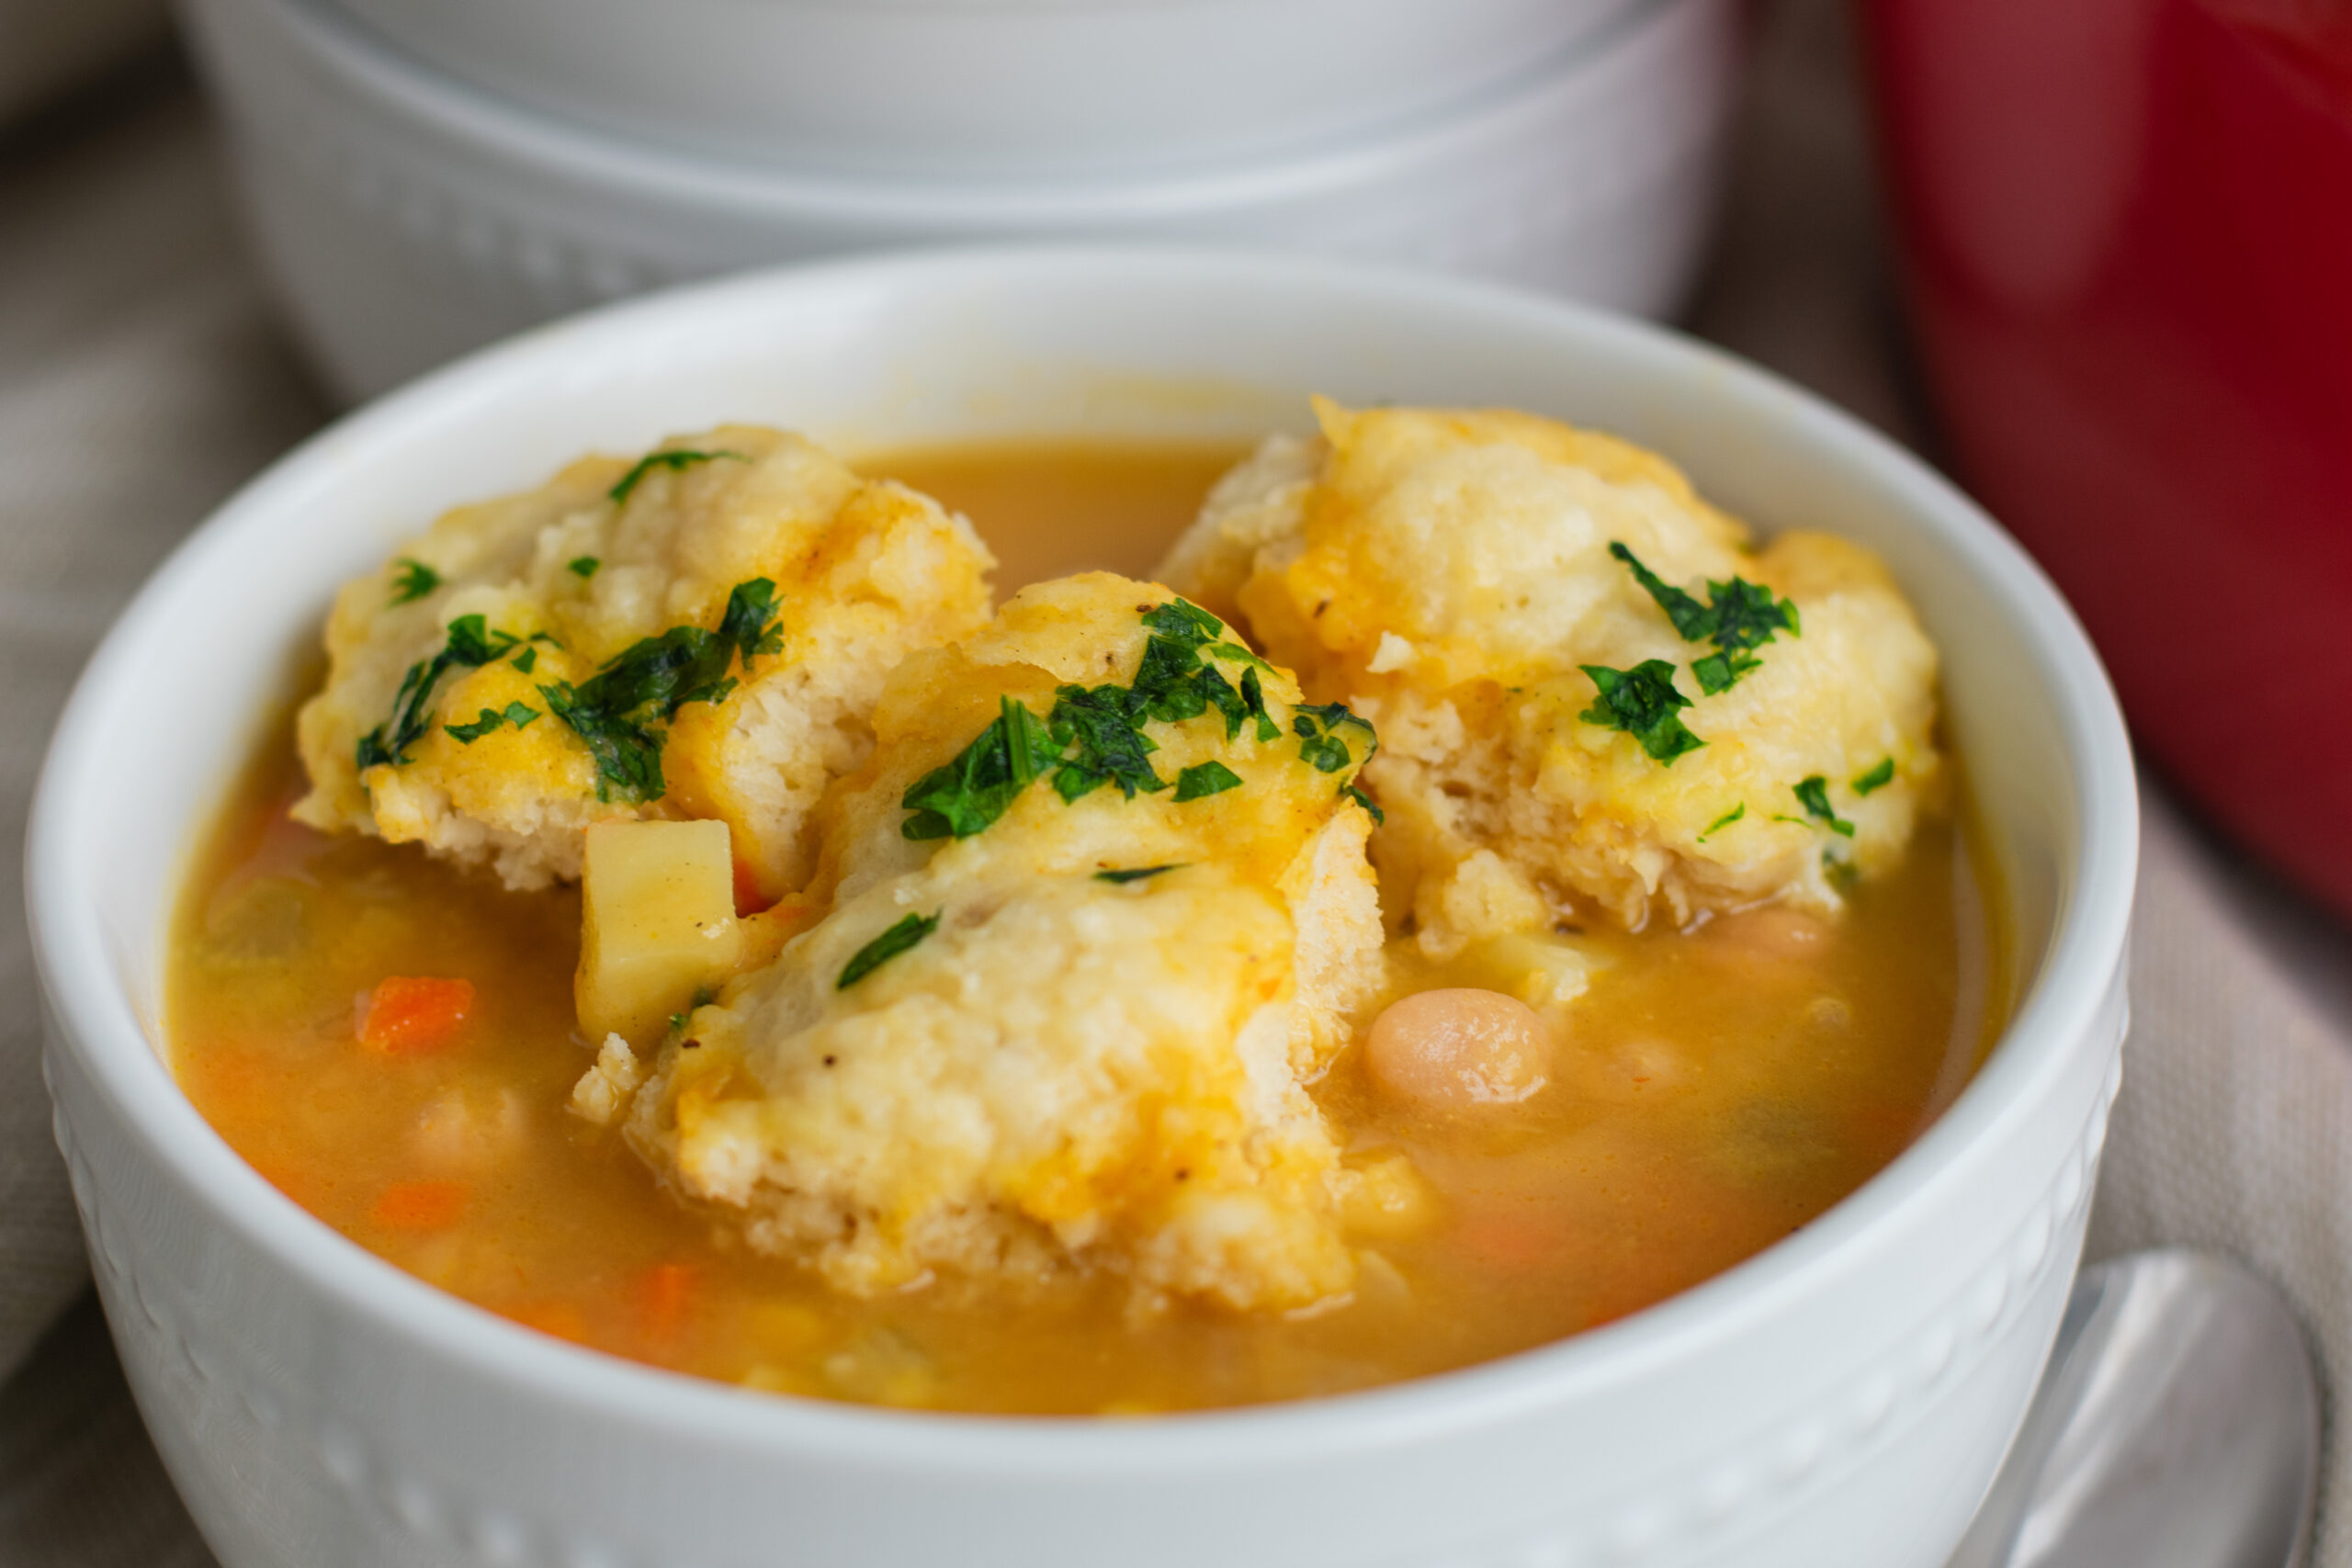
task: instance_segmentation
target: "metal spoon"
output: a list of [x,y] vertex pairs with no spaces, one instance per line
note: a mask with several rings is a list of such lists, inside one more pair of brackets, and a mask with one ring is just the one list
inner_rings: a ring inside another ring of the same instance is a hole
[[2180,1249],[2131,1254],[2086,1269],[2074,1289],[2045,1374],[2016,1442],[1951,1568],[2292,1568],[2307,1549],[2317,1483],[2320,1404],[2310,1355],[2295,1318],[2274,1289],[2222,1259]]

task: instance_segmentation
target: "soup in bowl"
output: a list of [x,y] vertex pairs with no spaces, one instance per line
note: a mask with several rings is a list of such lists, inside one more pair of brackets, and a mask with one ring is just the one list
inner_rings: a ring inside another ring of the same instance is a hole
[[228,1562],[489,1560],[1196,1561],[1939,1561],[2013,1430],[2064,1296],[2113,1078],[2133,829],[2129,761],[2102,677],[2060,603],[1994,528],[1904,457],[1770,379],[1659,334],[1544,302],[1350,271],[1210,257],[1072,252],[877,263],[722,284],[584,320],[449,370],[323,435],[226,507],[125,615],[62,729],[37,824],[35,882],[62,1130],[132,1382],[207,1534]]

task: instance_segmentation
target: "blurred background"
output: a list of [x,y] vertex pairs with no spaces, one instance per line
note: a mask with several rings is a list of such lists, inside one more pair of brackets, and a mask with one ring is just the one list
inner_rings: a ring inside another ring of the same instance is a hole
[[[2133,1125],[2177,1114],[2149,1020],[2217,1041],[2352,1047],[2352,4],[2345,0],[0,0],[0,863],[12,886],[33,769],[73,672],[146,570],[225,494],[336,412],[479,344],[602,301],[733,268],[888,246],[1066,237],[1271,246],[1500,280],[1673,321],[1815,389],[1951,470],[2045,563],[2084,616],[2117,678],[2154,778],[2142,951],[2193,953],[2134,988],[2154,1089],[2127,1095],[2100,1213],[2106,1245],[2179,1238],[2262,1254],[2247,1218],[2343,1166],[2269,1172],[2210,1211],[2133,1186]],[[22,914],[0,909],[0,1564],[206,1562],[138,1428],[86,1294],[71,1210],[48,1143]],[[2280,1246],[2265,1262],[2331,1335],[2352,1330],[2352,1271]],[[2352,1084],[2333,1082],[2314,1137],[2345,1148]]]

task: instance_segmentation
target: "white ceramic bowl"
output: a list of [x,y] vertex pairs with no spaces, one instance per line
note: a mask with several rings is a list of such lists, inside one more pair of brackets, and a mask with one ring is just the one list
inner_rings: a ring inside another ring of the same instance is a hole
[[816,177],[662,152],[543,118],[402,60],[333,17],[286,0],[183,0],[231,130],[239,180],[263,254],[299,333],[331,384],[348,396],[370,395],[469,348],[581,307],[666,283],[763,263],[883,246],[1076,236],[1250,244],[1415,265],[1542,288],[1647,314],[1677,302],[1698,260],[1713,203],[1736,50],[1736,0],[1650,0],[1606,39],[1545,68],[1487,104],[1407,123],[1340,147],[1207,172],[1020,184]]
[[[163,1454],[212,1546],[229,1568],[480,1564],[1059,1568],[1937,1568],[1978,1498],[2025,1407],[2071,1280],[2118,1066],[2137,819],[2127,739],[2103,673],[2066,607],[2018,548],[1953,489],[1860,424],[1766,375],[1661,331],[1526,295],[1320,264],[1197,252],[964,252],[770,273],[685,290],[551,327],[455,367],[327,430],[237,495],[158,572],[96,656],[60,727],[32,818],[29,885],[60,1131],[123,1363]],[[1310,389],[1345,399],[1514,404],[1607,426],[1670,453],[1713,498],[1769,528],[1796,523],[1844,532],[1883,552],[1944,651],[1950,723],[1993,828],[2029,985],[2007,1037],[1951,1110],[1888,1169],[1804,1231],[1706,1284],[1618,1324],[1493,1364],[1345,1398],[1143,1422],[949,1417],[799,1403],[651,1371],[541,1337],[445,1295],[360,1250],[292,1205],[233,1155],[183,1099],[158,1055],[164,923],[189,851],[338,584],[453,502],[533,483],[583,447],[625,451],[729,417],[802,427],[842,446],[1015,434],[1232,435],[1299,422]]]
[[915,175],[1006,175],[1136,170],[1288,150],[1316,139],[1349,136],[1470,98],[1592,35],[1645,0],[311,0],[337,6],[436,69],[549,113],[653,142],[804,167]]

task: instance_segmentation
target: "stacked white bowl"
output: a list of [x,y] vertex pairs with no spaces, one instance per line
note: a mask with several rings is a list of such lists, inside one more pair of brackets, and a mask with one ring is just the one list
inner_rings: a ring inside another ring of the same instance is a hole
[[182,0],[192,35],[229,122],[238,177],[264,258],[306,347],[338,392],[365,397],[481,343],[584,306],[668,282],[764,263],[886,246],[1086,236],[1264,246],[1416,265],[1532,286],[1645,314],[1669,310],[1690,282],[1714,200],[1737,47],[1737,0]]

